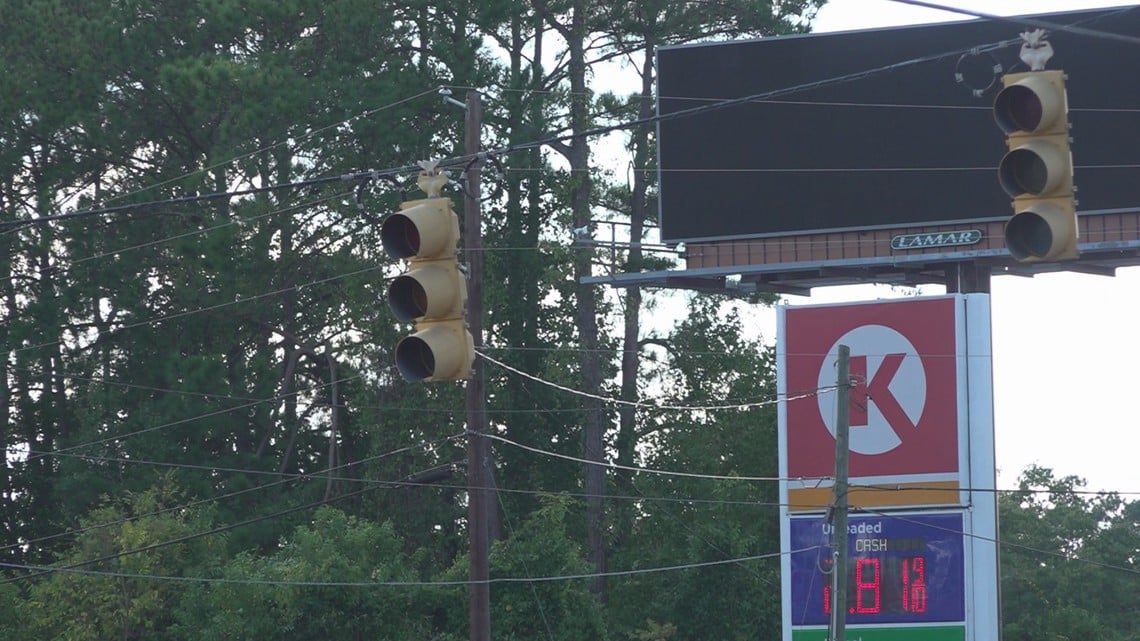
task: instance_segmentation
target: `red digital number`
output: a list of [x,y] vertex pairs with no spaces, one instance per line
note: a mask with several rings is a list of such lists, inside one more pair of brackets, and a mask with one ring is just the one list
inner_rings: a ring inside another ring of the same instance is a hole
[[[859,614],[878,614],[881,610],[881,564],[879,559],[859,559],[856,563],[856,597],[855,612]],[[870,604],[865,603],[865,596],[870,593],[869,600]],[[868,567],[871,575],[870,580],[866,576]]]
[[[926,612],[927,606],[927,591],[925,583],[925,557],[918,556],[910,559],[910,569],[913,574],[909,581],[904,580],[904,610],[907,610],[906,603],[909,592],[909,611],[916,613]],[[904,561],[904,575],[906,572],[906,565]]]
[[[854,586],[854,605],[849,611],[853,614],[882,614],[882,567],[880,558],[855,559]],[[923,613],[927,611],[928,597],[926,579],[925,556],[903,557],[901,565],[901,611],[909,613]],[[822,587],[824,614],[831,615],[833,589],[828,580]],[[824,561],[824,566],[830,566],[830,562]]]

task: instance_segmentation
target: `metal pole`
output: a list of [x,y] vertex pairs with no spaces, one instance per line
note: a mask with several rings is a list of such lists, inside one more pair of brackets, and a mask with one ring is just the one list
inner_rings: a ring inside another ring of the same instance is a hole
[[[483,360],[476,356],[471,377],[466,384],[468,503],[470,604],[469,613],[470,641],[490,641],[489,526],[489,485],[488,481],[489,449],[485,433],[485,393]],[[464,202],[464,242],[468,292],[467,321],[476,352],[483,348],[483,295],[482,286],[483,256],[481,239],[480,166],[476,161],[465,170],[466,192]],[[466,95],[465,153],[469,156],[479,153],[481,146],[481,98],[479,92],[471,91]]]
[[847,608],[847,584],[848,496],[849,426],[850,352],[848,345],[839,345],[837,366],[836,463],[834,490],[834,562],[832,568],[832,588],[831,619],[832,641],[845,641],[845,631]]

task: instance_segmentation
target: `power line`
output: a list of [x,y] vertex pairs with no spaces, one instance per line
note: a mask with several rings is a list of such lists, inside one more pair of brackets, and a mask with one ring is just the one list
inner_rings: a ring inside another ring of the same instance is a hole
[[45,570],[38,573],[0,581],[0,585],[36,577],[49,572],[70,570],[120,558],[125,556],[143,553],[202,538],[231,531],[245,526],[279,518],[284,516],[322,506],[333,502],[355,497],[381,486],[367,485],[359,489],[335,496],[292,507],[233,523],[222,525],[208,530],[194,532],[171,539],[82,561],[70,563],[62,566]]
[[[374,272],[385,269],[388,265],[380,264],[322,278],[305,283],[283,287],[278,289],[209,306],[176,312],[158,317],[121,325],[109,331],[110,335],[117,334],[131,329],[159,323],[200,313],[207,312],[256,301],[288,292],[300,290],[337,281],[342,279]],[[63,340],[55,340],[18,348],[12,350],[17,353],[61,344]]]
[[[996,171],[996,166],[923,166],[877,167],[854,166],[850,167],[749,167],[684,168],[630,167],[630,171],[701,174],[730,174],[734,173],[755,174],[869,173],[948,172]],[[1085,170],[1116,169],[1131,169],[1140,168],[1140,162],[1131,164],[1102,164],[1098,165],[1082,164],[1073,165],[1075,169]],[[507,171],[547,171],[547,168],[526,168],[512,167]]]
[[578,396],[603,401],[610,404],[654,410],[689,411],[737,410],[744,410],[814,397],[827,392],[834,391],[835,387],[826,387],[779,399],[704,406],[694,405],[665,405],[632,401],[592,394],[549,381],[511,366],[482,352],[477,352],[478,356],[504,369],[528,379],[553,388]]
[[[593,461],[531,446],[492,433],[483,433],[484,437],[505,443],[529,452],[582,464],[597,465],[609,468],[642,473],[712,480],[749,481],[779,481],[814,482],[821,483],[833,480],[830,476],[771,477],[755,476],[723,475],[683,472],[624,465],[603,461]],[[949,491],[1022,494],[1050,494],[1052,490],[981,488],[966,486],[924,486],[920,488],[897,486],[851,484],[849,489],[863,489],[887,492],[896,491],[920,491],[943,490]],[[1077,494],[1096,495],[1140,495],[1140,491],[1091,491],[1073,491]]]
[[863,508],[859,511],[918,525],[930,529],[956,534],[961,534],[966,537],[995,544],[1001,546],[1015,548],[1037,554],[1060,558],[1068,561],[1081,563],[1098,567],[1140,575],[1140,569],[1077,557],[1050,550],[1041,549],[1003,539],[1000,535],[996,538],[936,525],[915,519],[909,519],[903,515]]
[[[584,395],[618,405],[625,405],[654,410],[691,411],[743,410],[816,396],[834,388],[823,388],[780,399],[717,405],[699,405],[677,406],[637,402],[592,395],[526,373],[480,352],[481,357],[508,370],[540,383],[580,396]],[[234,406],[137,430],[124,434],[111,436],[55,450],[53,453],[62,453],[110,442],[118,441],[135,436],[245,409],[269,402],[281,400],[290,396],[314,391],[327,387],[332,383],[326,383],[304,390],[295,391],[287,395],[279,395],[266,399],[253,399]],[[142,325],[159,322],[201,311],[222,307],[258,298],[254,297],[223,303],[213,307],[190,311],[122,326],[114,331],[121,331]],[[27,460],[31,462],[48,454],[31,454]],[[46,346],[47,343],[15,350],[20,351]],[[357,375],[337,382],[360,377]],[[369,268],[361,271],[370,271],[376,268]]]
[[[327,469],[311,472],[284,472],[131,458],[70,453],[32,451],[42,456],[56,456],[98,463],[111,463],[228,473],[280,477],[283,482],[314,479],[388,487],[440,487],[466,491],[467,485],[415,481],[408,478],[397,481],[376,480],[342,476],[329,476]],[[564,496],[578,498],[601,497],[616,500],[674,502],[698,504],[802,508],[814,505],[787,504],[749,500],[712,499],[687,496],[624,495],[609,493],[600,494],[558,489],[514,488],[496,486],[498,492],[537,496]],[[851,484],[849,488],[882,492],[939,491],[975,492],[1016,495],[1052,494],[1054,490],[1026,488],[983,488],[967,486],[925,486],[921,488],[897,486]],[[461,433],[427,444],[409,446],[393,452],[331,468],[335,470],[370,462],[376,458],[411,450],[435,446],[466,435]],[[1065,490],[1076,495],[1103,496],[1140,496],[1140,491],[1100,490]],[[821,477],[799,477],[775,480],[824,483],[831,480],[831,476]],[[669,475],[671,472],[641,467],[630,467],[629,471]],[[555,453],[535,448],[529,448],[536,453],[560,456]],[[725,480],[739,480],[743,477],[731,476]],[[712,478],[706,474],[697,478]]]
[[[71,261],[71,266],[94,259],[119,254],[136,249],[147,247],[177,239],[208,232],[238,223],[247,222],[291,210],[310,206],[353,193],[349,191],[318,199],[302,204],[282,208],[268,213],[237,221],[232,221],[209,228],[152,241],[131,247],[124,248]],[[110,198],[107,202],[112,202],[177,181],[188,176],[200,173],[267,151],[287,143],[279,142],[240,156],[199,169],[188,172],[180,176]],[[372,115],[430,94],[435,93],[436,89],[429,89],[377,108],[371,109],[328,126],[316,129],[299,137],[297,143],[326,130],[341,126],[354,120]]]
[[[783,477],[761,476],[723,475],[664,470],[625,465],[606,461],[590,460],[563,454],[523,444],[501,436],[489,433],[479,433],[480,436],[511,445],[520,449],[545,456],[579,463],[629,471],[667,476],[712,480],[749,481],[814,480],[816,477],[803,477],[795,479],[790,479]],[[818,477],[822,480],[830,477]]]
[[209,227],[149,241],[135,245],[116,249],[76,259],[69,259],[67,267],[56,267],[54,273],[66,273],[77,265],[98,259],[121,255],[128,252],[147,248],[177,240],[205,234],[236,225],[242,225],[280,214],[307,208],[353,194],[353,191],[341,191],[335,193],[292,205],[283,206],[265,213],[245,218],[234,219]]
[[[409,477],[396,481],[380,480],[339,476],[329,476],[325,470],[308,473],[280,472],[265,470],[241,469],[160,461],[67,453],[59,456],[87,461],[199,470],[209,472],[231,472],[252,475],[281,477],[282,482],[316,479],[375,486],[383,488],[414,487],[435,487],[466,491],[468,485],[416,481]],[[533,496],[558,496],[576,498],[598,497],[617,500],[717,505],[731,505],[743,507],[811,507],[811,505],[785,504],[767,501],[716,499],[686,496],[628,495],[610,493],[596,494],[574,490],[523,488],[504,487],[500,485],[495,488],[496,492]],[[347,467],[371,460],[343,465]],[[450,440],[466,434],[460,434],[444,440]],[[646,468],[635,468],[640,471],[653,471]],[[453,462],[443,465],[458,465]]]
[[[289,189],[300,188],[336,182],[359,182],[363,180],[372,180],[394,174],[370,171],[361,171],[352,173],[237,190],[163,199],[144,202],[96,208],[17,221],[0,221],[0,230],[11,227],[18,227],[30,224],[56,221],[107,214],[128,212],[132,210],[164,205],[204,202]],[[132,191],[109,198],[107,202],[112,202],[175,182],[189,176],[202,173],[271,150],[288,142],[282,141],[233,158],[223,161]],[[382,106],[361,113],[304,134],[296,139],[298,143],[327,130],[342,126],[354,120],[376,114],[436,92],[439,88],[432,88]],[[416,169],[413,165],[398,173],[407,173]]]
[[[660,513],[698,538],[707,546],[719,554],[727,556],[727,552],[708,538],[695,527],[690,525],[666,507],[662,506]],[[774,590],[781,587],[754,570],[751,574],[753,578],[771,586]],[[640,493],[636,480],[631,477],[628,482],[631,488]],[[696,524],[701,525],[703,521],[697,521]]]
[[95,463],[122,464],[209,472],[210,474],[223,473],[257,476],[280,477],[283,481],[304,480],[315,478],[340,482],[349,482],[389,486],[395,484],[404,485],[405,481],[371,481],[354,477],[330,476],[328,472],[367,463],[399,453],[435,446],[465,435],[459,434],[434,442],[409,446],[387,453],[313,472],[290,472],[187,463],[123,457],[92,455],[58,451],[52,452],[31,450],[32,453],[45,457],[60,457]]
[[[160,430],[204,419],[222,415],[232,412],[257,406],[267,402],[273,402],[285,399],[296,395],[319,390],[332,385],[334,383],[325,383],[313,387],[274,396],[268,399],[260,399],[227,408],[143,428],[123,434],[116,435],[65,447],[53,451],[49,454],[39,454],[30,456],[25,460],[29,462],[50,455],[54,455],[105,443],[118,441],[135,436]],[[337,379],[337,384],[348,381],[361,377],[359,375]],[[9,450],[13,449],[10,445]]]
[[[281,478],[272,482],[186,503],[110,521],[103,522],[69,530],[50,535],[1,546],[0,551],[28,546],[64,537],[73,536],[97,529],[101,529],[171,512],[179,512],[201,505],[215,502],[287,484],[294,481],[327,480],[330,472],[342,470],[363,465],[408,451],[434,447],[456,437],[450,437],[429,443],[420,443],[310,473],[271,472],[260,470],[227,468],[110,457],[96,457],[84,455],[49,452],[39,453],[48,456],[62,456],[101,462],[125,463],[184,469],[198,469],[213,472],[230,472],[239,474],[276,476]],[[335,481],[348,481],[359,480],[347,477],[335,477]]]
[[439,90],[433,87],[412,95],[375,108],[369,109],[334,123],[309,131],[291,140],[282,141],[265,146],[250,152],[221,161],[145,187],[110,198],[107,202],[112,202],[179,181],[187,177],[207,172],[217,168],[234,163],[291,143],[299,144],[309,139],[328,130],[337,128],[359,119],[364,118],[435,93]]
[[[542,583],[589,579],[604,577],[620,577],[697,569],[771,559],[786,555],[812,551],[822,546],[811,546],[807,548],[720,560],[690,563],[670,566],[601,572],[529,577],[492,577],[485,581],[456,580],[440,581],[297,581],[158,575],[107,571],[83,570],[68,566],[56,567],[0,562],[1,567],[39,572],[32,577],[52,573],[65,573],[116,578],[214,584],[258,585],[281,587],[349,587],[355,588],[386,587],[408,588],[417,587],[458,587],[476,584]],[[26,577],[0,581],[1,585]]]
[[[439,160],[440,169],[467,165],[490,157],[507,155],[580,138],[590,138],[618,131],[705,114],[756,101],[773,99],[788,95],[864,79],[900,69],[959,56],[968,53],[987,52],[1019,43],[1021,39],[1010,39],[994,43],[915,58],[866,70],[771,90],[760,93],[620,123],[588,129],[580,132],[556,135],[473,154]],[[421,171],[417,164],[380,170],[371,170],[236,191],[190,196],[163,201],[154,201],[73,212],[23,221],[0,223],[0,227],[113,213],[121,213],[141,208],[173,203],[196,202],[324,184],[340,181],[362,182]]]
[[[600,136],[609,133],[708,113],[751,102],[770,100],[788,95],[864,79],[878,74],[967,54],[976,54],[995,50],[1022,42],[1017,38],[915,58],[862,71],[799,84],[742,97],[723,100],[715,103],[586,130],[581,132],[558,135],[511,145],[493,150],[441,160],[437,166],[443,168],[466,165],[492,156],[507,155],[556,143],[564,143],[579,138]],[[222,192],[73,212],[28,220],[0,222],[0,227],[113,213],[121,213],[135,209],[174,203],[198,202],[343,181],[367,181],[420,171],[417,164],[383,170],[370,170],[229,192]],[[1082,28],[1076,25],[1061,25],[1037,20],[1032,24],[1093,37],[1140,44],[1140,39],[1124,35]],[[917,0],[893,0],[899,2],[964,13],[978,17],[1027,24],[1027,20],[993,15],[947,7]],[[1129,7],[1112,14],[1117,15],[1135,7]]]
[[[1005,22],[1023,26],[1030,26],[1091,37],[1098,39],[1116,41],[1134,45],[1140,45],[1140,38],[1099,30],[1089,29],[1078,26],[1080,22],[1068,25],[1045,20],[1032,16],[1005,16],[969,9],[949,6],[922,0],[890,0],[896,3],[960,14],[994,21]],[[1114,15],[1128,11],[1136,7],[1128,7],[1110,15]],[[1097,17],[1086,21],[1101,19]]]
[[[481,153],[472,158],[463,157],[442,161],[440,165],[447,166],[471,162],[488,156],[522,151],[558,141],[566,141],[578,137],[591,136],[612,131],[695,115],[729,107],[745,102],[773,98],[809,89],[861,79],[879,73],[961,54],[965,51],[974,52],[999,48],[1018,41],[1010,40],[990,45],[909,60],[869,70],[740,98],[727,100],[716,103],[610,126],[598,128],[575,134],[557,136],[512,146],[495,151]],[[257,190],[281,189],[341,180],[369,180],[414,170],[415,166],[388,170],[359,172],[340,176],[314,179],[295,183],[262,187]],[[123,206],[113,209],[116,211],[171,202],[180,202],[182,198],[171,201],[158,201]],[[242,194],[247,192],[227,192],[186,198],[192,199],[215,198]],[[93,215],[110,211],[103,209],[84,212],[72,212],[61,216]]]
[[[144,552],[214,534],[227,531],[238,527],[274,518],[322,504],[326,501],[318,501],[304,506],[300,506],[240,522],[223,526],[207,531],[194,533],[174,539],[122,552],[80,562],[61,567],[52,568],[44,566],[23,566],[16,564],[1,564],[7,567],[29,569],[40,573],[25,577],[19,577],[1,582],[0,584],[32,577],[51,572],[64,572],[73,570],[77,568],[126,555]],[[1037,553],[1050,554],[1072,560],[1067,556],[1046,550],[1042,550],[1028,546],[968,533],[963,533],[979,539],[1020,548]],[[585,575],[572,575],[566,576],[531,579],[535,581],[574,578],[586,578],[590,576],[621,576],[625,572]],[[1085,561],[1102,567],[1140,573],[1140,571],[1120,566],[1094,561]],[[630,468],[622,466],[616,467],[641,471],[688,476],[694,476],[686,473],[671,473],[640,468]],[[749,477],[721,477],[709,475],[698,475],[702,478],[718,478],[738,480],[749,480]],[[357,495],[371,488],[365,487],[338,497],[333,500]],[[742,557],[744,558],[720,562],[713,562],[713,564],[728,563],[737,563],[748,560],[752,560],[760,557]],[[895,518],[905,518],[890,514],[867,509],[859,511]],[[405,483],[378,481],[378,483],[389,486]],[[656,500],[652,497],[627,497],[636,500]],[[84,574],[107,574],[102,572],[78,572]],[[147,575],[141,575],[137,578],[160,578]],[[789,554],[810,550],[811,548],[803,550],[792,550]],[[363,586],[372,584],[354,583],[350,585]],[[690,565],[684,567],[700,567],[704,564]],[[719,504],[730,503],[726,501],[714,501]],[[925,524],[928,527],[934,527],[938,529],[947,529]],[[762,503],[749,503],[756,505],[770,505]],[[550,492],[540,492],[545,495]],[[521,581],[526,579],[517,579]]]
[[[529,583],[528,586],[535,601],[536,605],[550,641],[554,641],[555,637],[541,599],[534,583]],[[501,494],[496,493],[500,509],[503,515],[503,521],[510,531],[510,537],[514,540],[517,536],[512,521],[507,511],[507,506]],[[525,557],[520,557],[524,572],[528,575],[532,574]]]
[[281,183],[235,190],[178,197],[90,209],[43,216],[31,219],[8,221],[0,221],[0,229],[110,214],[130,213],[136,210],[154,207],[205,202],[322,185],[338,182],[357,182],[375,179],[389,174],[369,170],[346,174],[321,177],[286,183]]
[[[180,389],[159,387],[99,377],[85,376],[69,373],[62,373],[62,378],[96,384],[121,387],[130,389],[198,398],[207,401],[273,402],[281,399],[277,397],[264,398]],[[433,408],[420,405],[414,406],[395,406],[388,404],[379,405],[356,403],[351,404],[343,403],[332,404],[321,401],[322,406],[341,409],[349,408],[366,409],[384,413],[439,414],[459,414],[464,410],[444,407]],[[552,408],[538,407],[536,408],[488,408],[485,413],[492,415],[541,414],[579,413],[582,409],[562,407]],[[33,375],[37,373],[33,370],[23,367],[11,367],[8,371],[18,371]],[[713,355],[724,354],[719,352],[680,352],[684,355],[698,354]],[[715,410],[720,406],[695,406],[705,410]],[[557,348],[536,348],[555,352],[564,351]],[[566,348],[565,353],[576,353],[574,348]],[[604,353],[611,353],[613,350],[597,350]],[[306,391],[314,391],[321,388],[316,387]],[[650,408],[662,409],[659,405]],[[499,349],[513,349],[500,347]]]
[[163,548],[230,531],[242,527],[278,518],[340,500],[357,496],[372,488],[366,487],[327,499],[323,499],[237,522],[216,527],[209,530],[195,532],[168,540],[151,544],[137,548],[121,551],[82,561],[67,564],[53,569],[49,568],[41,569],[37,573],[0,581],[1,585],[32,578],[56,571],[67,571],[110,560]]
[[[1018,495],[1053,494],[1055,490],[1047,489],[1021,488],[992,488],[951,485],[942,486],[936,485],[925,485],[921,487],[909,487],[901,485],[850,483],[849,490],[855,489],[878,492],[917,492],[936,491],[972,493],[988,493]],[[1140,490],[1133,491],[1123,490],[1075,490],[1065,490],[1065,492],[1076,495],[1099,496],[1140,496]]]

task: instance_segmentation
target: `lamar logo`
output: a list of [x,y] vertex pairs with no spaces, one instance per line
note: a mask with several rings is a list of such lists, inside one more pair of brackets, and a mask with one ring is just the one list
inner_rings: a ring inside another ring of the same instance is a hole
[[[850,375],[855,384],[850,391],[850,450],[859,454],[874,455],[886,453],[900,446],[907,437],[915,434],[926,405],[927,393],[927,377],[922,361],[914,345],[898,331],[882,325],[864,325],[847,332],[835,342],[821,365],[818,376],[819,388],[832,388],[837,382],[836,364],[839,344],[847,344],[851,350]],[[821,419],[833,437],[836,433],[836,394],[820,394],[817,399]]]
[[962,231],[927,233],[898,235],[891,238],[891,248],[895,250],[922,249],[927,248],[978,244],[982,238],[982,232],[978,230],[966,230]]

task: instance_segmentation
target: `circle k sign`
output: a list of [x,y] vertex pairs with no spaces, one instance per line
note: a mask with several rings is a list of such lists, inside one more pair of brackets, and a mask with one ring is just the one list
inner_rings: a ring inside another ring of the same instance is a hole
[[829,306],[783,307],[780,340],[782,387],[790,398],[811,390],[822,391],[815,396],[786,402],[783,425],[788,477],[831,476],[834,472],[836,420],[837,351],[840,344],[850,347],[850,405],[847,409],[850,428],[850,473],[853,477],[956,473],[959,469],[959,391],[964,385],[964,359],[959,358],[959,305],[954,297],[936,297]]

